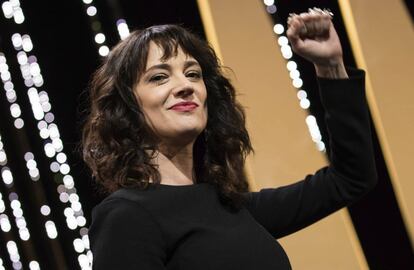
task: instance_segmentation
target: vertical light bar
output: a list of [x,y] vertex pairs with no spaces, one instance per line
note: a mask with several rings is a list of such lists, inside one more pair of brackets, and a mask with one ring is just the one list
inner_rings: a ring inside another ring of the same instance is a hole
[[95,36],[94,35],[94,40],[96,45],[98,49],[98,52],[100,56],[104,57],[108,55],[110,50],[106,43],[106,37],[104,33],[102,33],[102,30],[101,23],[99,20],[97,13],[98,11],[92,0],[81,0],[84,4],[85,9],[86,13],[90,19],[91,24],[91,28]]
[[[58,126],[54,121],[54,116],[51,112],[51,104],[47,92],[38,90],[43,84],[43,77],[41,73],[41,68],[34,54],[28,55],[33,49],[33,43],[29,34],[24,34],[16,33],[12,35],[13,48],[17,51],[17,56],[25,86],[27,87],[27,92],[31,105],[33,116],[37,122],[37,125],[40,131],[40,136],[44,144],[44,154],[51,159],[50,168],[53,173],[59,177],[63,176],[63,182],[68,184],[62,184],[58,186],[57,190],[60,195],[60,200],[64,203],[70,203],[70,207],[73,211],[73,215],[66,219],[67,227],[72,230],[80,228],[83,233],[87,222],[82,209],[82,205],[79,200],[74,183],[73,178],[70,174],[70,167],[68,163],[64,162],[59,163],[57,155],[59,152],[66,156],[63,151],[63,143],[60,137]],[[18,0],[12,1],[5,1],[2,5],[3,12],[6,19],[19,17],[19,21],[24,22],[24,15]],[[96,8],[92,6],[87,10],[89,16],[96,16]],[[73,199],[70,200],[62,200],[62,194],[66,194]],[[54,225],[50,222],[45,226],[51,231]],[[91,269],[90,265],[83,264],[81,269]],[[58,158],[62,162],[62,154]],[[85,249],[85,253],[88,254],[89,250]],[[105,47],[101,50],[105,51]],[[55,235],[51,233],[47,235]]]
[[[283,58],[287,60],[286,66],[289,73],[290,78],[292,79],[292,84],[297,90],[297,96],[299,100],[299,104],[301,108],[306,110],[310,108],[310,102],[307,96],[307,92],[303,89],[300,88],[303,86],[303,81],[301,78],[300,73],[297,69],[297,63],[292,60],[293,54],[291,47],[290,47],[288,39],[285,34],[285,30],[283,25],[279,23],[273,24],[273,32],[278,36],[277,42],[280,47],[281,55],[282,53]],[[311,137],[315,144],[317,149],[322,152],[326,152],[325,142],[324,144],[321,133],[315,117],[310,113],[305,120]],[[266,11],[270,14],[275,14],[277,10],[274,0],[263,0],[266,7]]]

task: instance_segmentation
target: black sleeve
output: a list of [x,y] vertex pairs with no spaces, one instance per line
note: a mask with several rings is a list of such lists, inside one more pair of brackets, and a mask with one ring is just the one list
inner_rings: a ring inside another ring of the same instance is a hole
[[165,258],[165,249],[164,240],[158,224],[153,220],[152,216],[136,202],[123,199],[111,199],[99,205],[93,210],[92,219],[92,223],[89,230],[89,235],[93,259],[93,270],[120,269],[161,270],[165,269],[163,262]]
[[365,73],[361,70],[348,70],[350,79],[326,79],[318,78],[319,87],[322,103],[325,109],[325,120],[330,137],[329,142],[331,150],[329,155],[330,165],[322,168],[312,175],[308,175],[302,180],[293,184],[277,188],[268,188],[255,192],[247,193],[246,207],[255,219],[271,233],[276,238],[282,237],[305,227],[317,221],[335,211],[356,201],[375,186],[377,179],[371,136],[369,116],[365,93]]

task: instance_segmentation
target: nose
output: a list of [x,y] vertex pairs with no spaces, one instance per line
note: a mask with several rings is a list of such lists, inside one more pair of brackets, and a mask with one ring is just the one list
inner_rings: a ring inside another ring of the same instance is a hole
[[192,84],[188,81],[188,79],[184,77],[184,78],[181,79],[177,85],[173,90],[173,95],[177,97],[186,97],[191,95],[194,93],[194,89]]

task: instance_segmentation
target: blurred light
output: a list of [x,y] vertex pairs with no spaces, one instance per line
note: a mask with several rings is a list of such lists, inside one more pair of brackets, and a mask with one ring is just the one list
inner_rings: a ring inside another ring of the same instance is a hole
[[84,2],[82,3],[88,4],[92,3],[92,0],[81,0]]
[[291,60],[292,61],[288,61],[287,64],[287,69],[290,71],[297,69],[297,65],[296,62],[295,62]]
[[290,59],[293,55],[291,48],[289,45],[285,45],[281,47],[282,56],[286,59]]
[[95,42],[99,44],[100,44],[104,43],[106,39],[104,34],[103,33],[99,33],[95,35]]
[[65,175],[63,179],[64,184],[66,188],[70,189],[74,187],[74,184],[73,177],[69,175]]
[[275,24],[273,28],[273,31],[277,34],[279,35],[283,33],[284,32],[284,28],[282,24]]
[[31,261],[29,264],[29,266],[30,270],[40,270],[40,266],[38,262],[36,261]]
[[14,47],[14,48],[19,50],[22,46],[22,38],[20,34],[18,33],[16,33],[12,35],[12,43]]
[[69,195],[65,192],[64,192],[60,194],[59,197],[60,201],[64,203],[67,203],[69,200]]
[[46,113],[46,114],[44,118],[46,121],[46,122],[50,123],[54,121],[54,117],[55,118],[53,113],[50,112]]
[[2,81],[6,81],[10,80],[11,76],[10,72],[8,71],[3,71],[0,75],[0,76],[2,80]]
[[46,222],[45,225],[46,230],[47,234],[50,239],[54,239],[56,238],[58,234],[54,222],[49,220],[49,221]]
[[[55,149],[51,143],[46,143],[44,147],[45,154],[50,158],[54,156],[56,152]],[[57,168],[57,170],[52,169],[52,164],[51,166],[51,170],[55,172],[56,172],[60,169]]]
[[16,224],[19,229],[23,228],[27,226],[27,224],[24,218],[22,217],[18,218],[16,218]]
[[299,71],[295,69],[295,70],[290,71],[289,76],[290,74],[291,79],[300,79],[300,73]]
[[3,182],[7,185],[9,185],[13,183],[13,177],[11,173],[11,172],[8,167],[3,167],[2,170],[2,176]]
[[61,139],[60,138],[56,138],[52,140],[52,144],[56,151],[59,152],[63,150],[63,144]]
[[29,35],[23,35],[22,38],[22,46],[24,51],[29,52],[33,49],[33,45]]
[[17,98],[16,93],[13,89],[8,91],[7,90],[6,96],[8,101],[12,103],[13,102],[15,102]]
[[49,137],[49,130],[46,128],[42,128],[44,129],[41,129],[39,133],[41,137],[41,138],[45,139]]
[[278,40],[278,44],[281,46],[285,46],[288,45],[288,41],[287,37],[282,35],[283,36],[279,36]]
[[57,191],[59,194],[66,191],[66,189],[64,185],[60,184],[57,188]]
[[46,122],[42,120],[38,122],[37,126],[39,130],[44,129],[42,128],[47,128],[48,125],[47,122]]
[[12,209],[17,209],[21,207],[21,205],[20,201],[16,200],[13,200],[10,204]]
[[11,228],[11,225],[9,220],[7,216],[8,215],[2,214],[0,216],[0,226],[2,231],[5,232],[9,232]]
[[4,3],[3,1],[2,7],[3,13],[6,18],[9,19],[13,17],[13,8],[10,2],[9,1],[5,1]]
[[26,165],[29,170],[31,169],[35,169],[37,166],[37,164],[35,160],[31,159],[32,160],[28,160],[26,163]]
[[304,109],[308,109],[310,106],[310,101],[306,98],[302,99],[300,101],[300,107]]
[[95,6],[90,6],[86,9],[88,10],[86,11],[89,16],[91,16],[91,17],[96,15],[97,14],[97,10]]
[[272,6],[267,6],[266,9],[268,13],[273,14],[277,11],[277,9],[275,5],[270,5]]
[[2,149],[0,152],[0,165],[5,165],[7,161],[7,157],[4,151]]
[[24,122],[21,118],[17,118],[16,120],[15,118],[14,125],[17,129],[19,129],[23,128],[24,124]]
[[21,115],[21,111],[19,105],[15,103],[10,106],[11,115],[15,118],[19,117]]
[[308,115],[305,120],[307,125],[310,126],[312,126],[316,124],[317,122],[316,123],[316,118],[312,115]]
[[56,157],[56,160],[60,163],[64,163],[67,159],[66,154],[62,153],[58,153]]
[[60,136],[59,131],[56,125],[57,124],[51,124],[48,126],[50,137],[51,139],[58,138]]
[[19,230],[19,234],[20,238],[24,241],[26,241],[30,238],[30,234],[27,228],[22,228],[24,229]]
[[75,212],[79,212],[82,208],[81,209],[81,204],[77,201],[76,201],[72,203],[71,207]]
[[77,194],[73,193],[72,192],[69,196],[69,200],[71,203],[78,202],[79,200],[79,196]]
[[82,240],[78,238],[76,238],[73,242],[74,247],[75,251],[79,252],[77,253],[82,253],[85,249],[85,248],[84,244]]
[[267,6],[275,5],[274,4],[274,0],[264,0],[264,4]]
[[41,105],[44,112],[49,112],[51,109],[51,104],[49,102],[45,102]]
[[81,216],[77,216],[79,217],[76,217],[77,222],[79,227],[82,227],[86,225],[86,221],[85,217]]
[[79,265],[80,265],[82,269],[91,269],[90,266],[90,261],[88,257],[84,254],[80,254],[78,257],[78,259]]
[[298,88],[302,87],[303,83],[302,79],[298,78],[294,78],[292,83],[294,87]]
[[72,230],[75,230],[76,229],[78,225],[75,217],[73,216],[68,216],[66,220],[68,228]]
[[14,20],[16,24],[22,24],[24,22],[25,18],[24,16],[21,8],[17,8],[17,10],[15,7],[14,12]]
[[56,173],[57,172],[59,171],[60,167],[59,163],[55,162],[52,162],[50,165],[50,169],[51,171]]
[[109,53],[109,48],[105,45],[104,45],[100,47],[99,50],[99,54],[102,56],[107,56]]
[[322,152],[326,150],[325,145],[323,141],[319,141],[315,144],[317,145],[317,149]]
[[123,19],[119,19],[116,24],[117,24],[117,27],[119,35],[121,39],[122,40],[126,38],[130,33],[129,28],[125,20]]
[[26,152],[24,156],[24,158],[26,161],[26,162],[32,159],[34,159],[34,156],[32,152]]
[[300,90],[297,92],[297,96],[299,100],[300,100],[307,97],[307,95],[306,91],[302,90]]
[[51,210],[49,206],[45,205],[43,205],[42,207],[41,205],[40,211],[42,215],[47,216],[50,214]]
[[70,168],[68,164],[64,163],[66,164],[62,164],[60,167],[60,172],[63,174],[68,174],[70,172]]

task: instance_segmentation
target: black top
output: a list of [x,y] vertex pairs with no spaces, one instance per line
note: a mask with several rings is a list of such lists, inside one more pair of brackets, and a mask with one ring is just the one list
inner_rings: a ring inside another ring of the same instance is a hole
[[103,270],[107,269],[172,270],[200,270],[259,269],[264,270],[291,269],[288,258],[282,248],[275,239],[296,231],[357,200],[375,185],[377,176],[374,162],[369,120],[364,88],[364,71],[349,71],[351,79],[318,79],[320,88],[321,99],[325,109],[325,119],[330,135],[330,166],[324,167],[300,181],[284,187],[263,189],[258,192],[245,193],[249,200],[239,212],[230,212],[220,203],[215,187],[207,183],[181,186],[161,185],[151,185],[148,190],[122,189],[115,192],[94,208],[89,234],[93,259],[93,269]]

